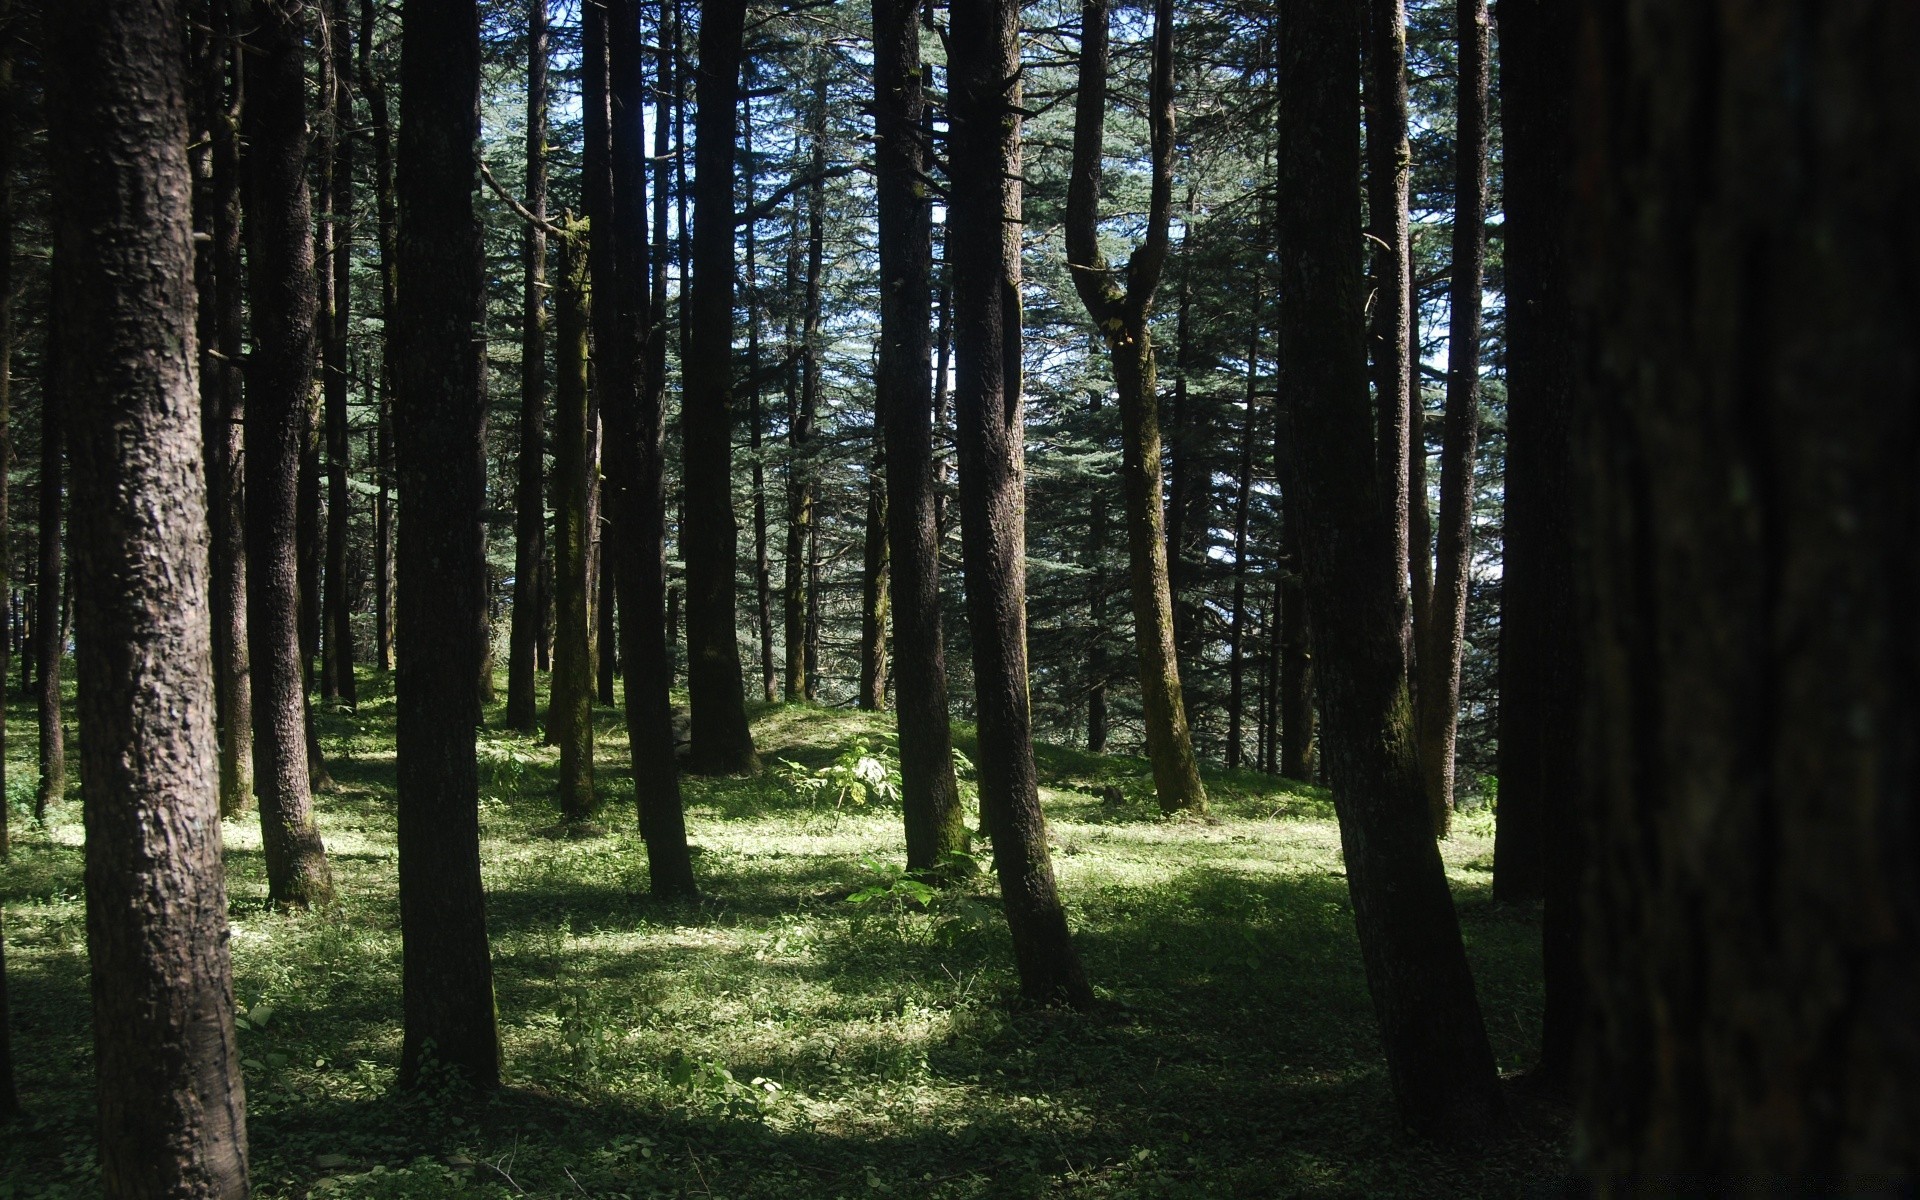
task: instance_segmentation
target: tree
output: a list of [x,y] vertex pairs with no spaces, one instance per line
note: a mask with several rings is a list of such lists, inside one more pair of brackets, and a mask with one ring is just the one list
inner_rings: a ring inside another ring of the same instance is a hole
[[184,15],[178,3],[95,0],[47,9],[45,28],[58,256],[68,279],[53,319],[88,336],[62,339],[56,368],[71,416],[75,541],[88,549],[76,562],[78,663],[86,838],[86,878],[101,1182],[106,1195],[241,1197],[247,1194],[247,1134],[235,1033],[220,833],[207,579],[208,544],[194,353],[192,262]]
[[403,1086],[417,1085],[429,1060],[444,1065],[478,1091],[499,1082],[499,1046],[479,856],[478,785],[474,730],[485,625],[483,518],[485,413],[482,347],[476,340],[483,312],[481,229],[474,208],[479,127],[479,15],[476,0],[404,0],[402,11],[401,102],[397,190],[399,229],[392,336],[398,481],[405,518],[399,526],[399,607],[403,614],[396,681],[399,877],[403,954]]
[[[62,330],[57,322],[49,325],[47,363],[41,408],[41,440],[38,491],[38,532],[33,636],[37,699],[39,779],[35,797],[35,819],[43,822],[49,806],[63,799],[65,792],[65,745],[61,690],[62,664],[66,639],[61,597],[62,561],[63,437],[65,393],[53,365],[61,353]],[[54,307],[58,309],[66,282],[57,252],[49,268]]]
[[[593,779],[593,716],[594,671],[588,607],[589,502],[593,462],[588,372],[587,252],[577,237],[559,238],[556,302],[554,465],[553,469],[555,637],[551,684],[553,732],[561,750],[557,797],[563,818],[580,821],[591,815],[596,803]],[[541,506],[537,492],[532,504]]]
[[954,773],[940,598],[939,532],[936,519],[929,326],[932,278],[932,202],[925,180],[931,154],[922,134],[927,110],[914,0],[874,0],[876,181],[881,288],[879,364],[876,374],[876,410],[884,441],[892,622],[897,676],[910,682],[895,692],[908,869],[921,871],[936,868],[967,845],[966,825]]
[[1435,571],[1425,642],[1417,656],[1420,675],[1417,696],[1420,759],[1436,836],[1446,837],[1451,823],[1462,658],[1471,557],[1475,453],[1480,419],[1479,374],[1488,144],[1488,94],[1490,34],[1487,0],[1459,0],[1454,11],[1459,49],[1458,115],[1455,160],[1455,205],[1449,311],[1448,362]]
[[[1369,335],[1377,418],[1376,446],[1384,500],[1389,504],[1398,560],[1410,557],[1411,410],[1415,394],[1409,359],[1419,357],[1409,346],[1419,335],[1414,323],[1411,273],[1409,200],[1412,158],[1408,135],[1409,101],[1406,73],[1407,38],[1405,0],[1369,0],[1365,18],[1367,189],[1373,294]],[[1410,662],[1413,656],[1413,618],[1408,575],[1403,574],[1397,589],[1404,612],[1402,637]],[[1419,448],[1423,467],[1421,504],[1424,510],[1424,443]]]
[[1127,262],[1125,288],[1117,283],[1098,242],[1098,209],[1108,75],[1108,14],[1106,0],[1083,0],[1079,84],[1066,224],[1067,247],[1074,284],[1109,353],[1122,420],[1122,490],[1128,529],[1130,578],[1148,750],[1162,811],[1206,811],[1206,798],[1192,746],[1175,647],[1172,597],[1169,589],[1155,359],[1148,322],[1155,291],[1168,254],[1174,145],[1172,0],[1156,0],[1150,108],[1153,178],[1146,237]]
[[321,49],[326,56],[322,104],[331,106],[323,161],[329,173],[327,193],[330,209],[321,215],[328,255],[320,267],[329,274],[326,286],[325,324],[322,330],[325,432],[328,480],[324,612],[323,696],[352,708],[357,702],[346,542],[349,516],[348,339],[349,335],[353,218],[353,174],[352,35],[346,0],[329,0]]
[[[811,149],[807,185],[804,292],[798,343],[788,338],[798,371],[798,391],[790,391],[787,486],[787,531],[784,563],[785,697],[788,702],[814,699],[817,681],[813,661],[812,612],[818,598],[806,563],[817,533],[819,450],[815,445],[821,393],[822,279],[825,240],[824,179],[826,160],[827,84],[825,55],[814,52],[810,103],[805,112],[806,135]],[[789,244],[789,267],[799,255],[798,207]]]
[[712,774],[746,773],[758,766],[746,716],[736,629],[736,583],[737,531],[733,514],[731,465],[734,200],[734,154],[746,0],[703,0],[698,40],[695,207],[692,235],[692,275],[685,303],[689,350],[683,361],[683,477],[685,493],[682,550],[687,576],[688,689],[690,705],[689,769]]
[[1397,605],[1397,551],[1377,466],[1373,414],[1367,389],[1358,205],[1360,0],[1291,3],[1281,20],[1279,241],[1281,361],[1286,364],[1290,517],[1299,519],[1298,540],[1323,723],[1321,738],[1339,819],[1349,887],[1365,970],[1399,1112],[1410,1127],[1429,1132],[1476,1130],[1500,1114],[1497,1078],[1441,861],[1426,819]]
[[255,775],[271,901],[280,906],[302,908],[325,903],[333,896],[330,871],[313,814],[309,732],[299,623],[298,500],[302,453],[310,423],[309,392],[315,355],[316,281],[304,160],[307,139],[302,6],[297,0],[260,0],[255,6],[244,120],[248,164],[246,229],[253,351],[248,360],[246,427],[248,631],[252,663]]
[[1019,8],[1018,0],[955,0],[949,39],[950,244],[969,248],[954,270],[954,323],[963,561],[976,687],[980,792],[1025,999],[1087,1008],[1093,998],[1057,896],[1037,789],[1027,683],[1025,602],[1023,405],[1021,400]]
[[1606,1189],[1663,1179],[1761,1180],[1787,1191],[1896,1192],[1920,1175],[1920,1046],[1913,1033],[1920,992],[1920,876],[1912,868],[1919,788],[1912,604],[1920,539],[1920,494],[1910,462],[1920,431],[1911,199],[1920,184],[1920,101],[1907,50],[1920,25],[1910,5],[1802,7],[1775,2],[1752,8],[1582,5],[1574,53],[1572,245],[1579,352],[1577,437],[1586,718],[1579,777],[1593,864],[1584,884],[1586,982],[1594,990],[1578,1120],[1586,1167]]
[[374,565],[376,640],[376,668],[384,674],[390,667],[392,630],[392,498],[394,473],[391,412],[393,369],[392,345],[396,262],[397,211],[393,174],[393,142],[386,88],[374,66],[373,51],[378,24],[374,0],[361,0],[361,28],[358,66],[362,90],[368,103],[375,162],[374,176],[382,322],[381,359],[375,452],[376,494]]
[[528,732],[536,725],[535,666],[541,611],[537,601],[541,564],[546,552],[542,491],[546,389],[546,313],[544,301],[546,259],[547,41],[546,0],[530,0],[527,55],[525,204],[534,219],[525,223],[522,234],[523,274],[521,396],[517,482],[515,494],[515,573],[508,669],[507,725]]
[[[7,531],[12,443],[10,428],[13,342],[13,171],[15,19],[11,0],[0,0],[0,533]],[[4,911],[0,909],[0,1123],[18,1115],[20,1108],[15,1087],[10,1034],[10,1009],[6,974]],[[5,682],[12,639],[0,636],[0,863],[10,857],[9,804],[5,798]],[[12,583],[10,539],[0,535],[0,592],[9,591]]]

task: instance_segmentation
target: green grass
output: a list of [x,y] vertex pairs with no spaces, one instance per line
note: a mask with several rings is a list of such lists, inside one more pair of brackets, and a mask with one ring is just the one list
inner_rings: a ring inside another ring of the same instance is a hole
[[[1425,1145],[1396,1129],[1364,987],[1332,813],[1324,794],[1244,772],[1208,775],[1217,823],[1158,818],[1142,761],[1042,746],[1040,766],[1060,888],[1102,1008],[1089,1016],[1019,1010],[991,874],[941,896],[928,908],[844,899],[902,854],[898,809],[806,803],[772,769],[753,780],[686,780],[703,902],[668,906],[649,899],[643,850],[634,832],[616,713],[598,712],[604,838],[553,838],[552,751],[492,726],[482,735],[484,856],[507,1086],[488,1102],[392,1091],[400,1039],[391,693],[369,674],[360,712],[322,718],[335,789],[317,805],[341,898],[330,912],[286,916],[269,911],[256,824],[226,822],[236,1001],[255,1018],[242,1031],[255,1189],[258,1197],[1517,1196],[1565,1169],[1559,1126],[1538,1116],[1478,1145]],[[42,830],[22,814],[33,780],[31,720],[14,720],[9,738],[17,850],[3,877],[21,1092],[32,1116],[0,1137],[0,1197],[95,1195],[79,784]],[[1526,1063],[1538,1037],[1537,915],[1489,903],[1490,826],[1471,816],[1444,848],[1496,1052],[1505,1070]],[[882,741],[891,717],[776,706],[755,716],[762,757],[825,766],[857,738]],[[1109,806],[1090,793],[1110,783],[1128,798]]]

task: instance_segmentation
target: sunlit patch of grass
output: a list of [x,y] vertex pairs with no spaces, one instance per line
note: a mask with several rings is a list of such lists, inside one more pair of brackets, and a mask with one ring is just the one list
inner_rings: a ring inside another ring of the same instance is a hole
[[[369,677],[359,712],[321,714],[336,789],[317,803],[341,899],[326,913],[269,912],[256,821],[226,821],[236,991],[258,1196],[1158,1197],[1304,1195],[1513,1195],[1560,1170],[1561,1147],[1534,1132],[1466,1148],[1415,1143],[1395,1128],[1357,953],[1337,831],[1325,793],[1247,772],[1209,773],[1213,820],[1162,818],[1143,761],[1043,745],[1037,750],[1058,882],[1102,1007],[1084,1016],[1015,1007],[1012,957],[992,875],[983,874],[921,903],[884,886],[903,849],[897,806],[809,802],[770,769],[753,778],[683,781],[703,900],[665,905],[650,898],[618,711],[597,710],[599,836],[555,836],[554,749],[490,723],[481,736],[483,850],[507,1088],[477,1105],[452,1093],[395,1094],[400,998],[390,692]],[[3,887],[27,1123],[0,1142],[0,1193],[47,1197],[94,1193],[86,953],[77,792],[44,829],[23,828]],[[1468,814],[1442,850],[1459,902],[1491,1035],[1504,1066],[1523,1064],[1537,1038],[1537,916],[1490,903],[1491,824]],[[754,716],[763,760],[824,767],[858,739],[883,743],[890,716],[771,705]],[[15,721],[9,765],[31,778],[32,729]]]

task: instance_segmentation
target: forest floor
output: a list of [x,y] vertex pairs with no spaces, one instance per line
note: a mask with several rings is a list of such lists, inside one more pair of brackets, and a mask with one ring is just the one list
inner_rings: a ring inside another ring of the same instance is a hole
[[[598,709],[603,836],[558,837],[549,793],[556,752],[500,730],[496,707],[481,738],[483,851],[507,1085],[489,1101],[393,1091],[400,1009],[392,693],[369,673],[358,713],[322,717],[334,787],[317,805],[341,900],[328,911],[284,916],[269,910],[256,821],[226,822],[234,970],[257,1197],[866,1197],[1507,1196],[1551,1193],[1565,1169],[1565,1130],[1557,1112],[1524,1099],[1513,1127],[1474,1144],[1423,1144],[1396,1127],[1363,978],[1333,815],[1324,793],[1249,773],[1209,772],[1214,821],[1159,817],[1143,761],[1041,746],[1039,768],[1060,888],[1101,1007],[1087,1016],[1015,1008],[1009,944],[989,873],[920,905],[893,883],[902,851],[898,805],[810,794],[794,780],[887,741],[891,716],[770,706],[754,722],[765,769],[758,777],[685,783],[702,902],[664,905],[649,898],[616,710]],[[34,775],[30,705],[16,702],[8,741],[16,852],[0,877],[25,1122],[0,1131],[0,1198],[96,1195],[79,783],[42,829],[28,818]],[[1491,824],[1469,815],[1443,848],[1500,1067],[1516,1072],[1536,1050],[1539,997],[1537,914],[1490,903]]]

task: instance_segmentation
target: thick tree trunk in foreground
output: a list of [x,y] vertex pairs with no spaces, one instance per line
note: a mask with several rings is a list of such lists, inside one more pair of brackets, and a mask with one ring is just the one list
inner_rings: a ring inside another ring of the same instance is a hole
[[1569,7],[1535,0],[1500,0],[1503,105],[1507,359],[1507,434],[1501,624],[1498,801],[1492,894],[1510,904],[1547,899],[1543,920],[1544,1010],[1539,1076],[1558,1086],[1570,1082],[1584,992],[1578,959],[1580,852],[1574,796],[1580,698],[1572,460],[1573,388],[1576,365],[1566,225],[1570,191],[1570,88],[1574,26]]
[[681,546],[686,567],[690,718],[689,768],[707,774],[734,774],[755,771],[757,762],[746,714],[736,627],[736,583],[737,531],[733,514],[731,473],[734,183],[734,158],[739,78],[746,0],[703,0],[699,34],[698,93],[701,98],[696,117],[696,199],[692,238],[692,275],[685,304],[689,323],[688,355],[683,361],[683,414],[685,512]]
[[1291,4],[1281,25],[1279,222],[1281,361],[1287,363],[1291,473],[1324,725],[1322,738],[1342,834],[1355,921],[1390,1078],[1401,1116],[1416,1130],[1437,1134],[1472,1132],[1499,1118],[1497,1078],[1441,861],[1427,820],[1415,748],[1397,602],[1398,556],[1378,473],[1366,372],[1358,217],[1360,0],[1324,3]]
[[932,276],[932,204],[922,180],[929,153],[920,135],[927,106],[919,55],[918,7],[912,0],[874,0],[876,161],[881,280],[881,341],[876,382],[876,407],[884,438],[897,715],[908,870],[933,870],[967,847],[967,830],[954,772],[939,588],[938,528],[936,519],[929,324]]
[[247,239],[254,349],[248,359],[246,440],[248,621],[254,688],[255,775],[271,901],[290,908],[324,904],[333,897],[330,872],[312,810],[311,753],[300,635],[300,586],[296,545],[302,453],[311,423],[311,384],[314,358],[316,293],[309,205],[304,169],[306,126],[302,7],[293,0],[256,4],[244,116],[248,155]]
[[1913,865],[1920,838],[1920,698],[1912,686],[1920,645],[1912,615],[1920,540],[1920,364],[1911,199],[1920,189],[1920,87],[1910,62],[1920,11],[1904,4],[1802,5],[1587,5],[1574,114],[1577,180],[1572,217],[1583,354],[1577,463],[1589,489],[1582,495],[1588,724],[1583,764],[1595,869],[1586,874],[1584,959],[1594,999],[1579,1124],[1587,1169],[1620,1193],[1660,1180],[1758,1181],[1779,1192],[1899,1195],[1920,1178],[1920,877]]
[[1162,461],[1155,359],[1149,324],[1153,298],[1168,253],[1174,132],[1171,0],[1156,0],[1151,111],[1153,182],[1146,237],[1125,266],[1125,287],[1117,283],[1098,244],[1099,185],[1108,78],[1108,14],[1106,0],[1084,0],[1073,157],[1065,229],[1070,270],[1081,299],[1107,347],[1122,417],[1122,488],[1128,530],[1130,578],[1147,747],[1162,811],[1206,811],[1206,795],[1192,747],[1178,667],[1162,491]]
[[1034,767],[1026,654],[1024,527],[1024,462],[1021,375],[1018,0],[955,0],[950,38],[951,198],[949,218],[953,244],[969,248],[954,272],[957,430],[960,463],[963,559],[976,680],[980,793],[1025,999],[1087,1008],[1093,998],[1055,888]]
[[561,239],[557,260],[554,460],[552,484],[554,520],[555,654],[551,682],[550,725],[560,749],[558,804],[564,820],[581,820],[591,815],[596,805],[593,778],[593,703],[594,673],[588,602],[589,508],[592,440],[589,414],[586,249],[571,239]]
[[49,8],[45,32],[58,256],[68,279],[55,320],[89,336],[60,343],[57,370],[70,407],[76,543],[88,548],[76,564],[78,665],[86,836],[86,886],[101,1184],[108,1197],[245,1197],[248,1187],[244,1093],[235,1038],[220,827],[207,579],[209,549],[196,381],[183,14],[176,3],[95,0]]
[[[1410,472],[1408,432],[1412,399],[1408,360],[1412,321],[1409,198],[1411,177],[1405,0],[1367,0],[1365,110],[1372,299],[1369,337],[1376,408],[1375,444],[1383,499],[1387,503],[1396,545],[1396,560],[1407,561],[1410,553]],[[1402,572],[1398,581],[1406,657],[1412,663],[1412,618],[1409,574]]]
[[546,553],[542,492],[545,409],[547,400],[545,279],[546,273],[546,185],[547,63],[546,0],[533,0],[529,3],[526,133],[525,205],[536,220],[523,225],[521,254],[523,271],[521,397],[515,508],[515,576],[510,635],[506,721],[508,727],[531,733],[538,721],[535,672],[541,617],[539,601],[540,567]]
[[1436,836],[1448,836],[1453,808],[1456,739],[1467,602],[1470,577],[1474,476],[1479,417],[1479,372],[1488,142],[1487,124],[1490,32],[1486,0],[1459,0],[1455,16],[1459,45],[1458,119],[1456,141],[1455,198],[1446,407],[1444,416],[1436,564],[1431,602],[1429,641],[1420,657],[1416,710],[1420,759]]
[[350,291],[353,225],[353,113],[351,89],[351,24],[347,15],[347,0],[332,0],[324,48],[330,50],[331,118],[331,212],[323,215],[330,233],[330,258],[322,267],[331,271],[330,323],[324,341],[325,421],[328,487],[324,613],[326,648],[324,677],[329,684],[328,697],[350,708],[358,705],[350,601],[353,588],[347,570],[347,541],[350,506],[348,480],[350,442],[348,416],[349,385],[347,348],[350,329]]
[[399,875],[403,954],[403,1086],[418,1084],[428,1059],[444,1065],[477,1090],[492,1088],[499,1080],[499,1045],[480,865],[474,724],[485,628],[483,347],[476,340],[483,313],[481,228],[474,207],[479,126],[479,16],[475,0],[403,0],[398,202],[400,228],[393,343],[400,498],[399,568],[401,622],[396,685]]

